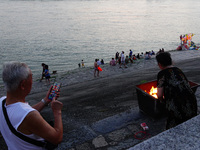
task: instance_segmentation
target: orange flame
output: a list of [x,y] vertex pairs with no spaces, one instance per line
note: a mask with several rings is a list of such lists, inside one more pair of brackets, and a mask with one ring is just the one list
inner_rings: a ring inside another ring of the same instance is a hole
[[157,99],[158,98],[157,95],[157,88],[153,88],[155,87],[153,85],[149,93],[151,95]]

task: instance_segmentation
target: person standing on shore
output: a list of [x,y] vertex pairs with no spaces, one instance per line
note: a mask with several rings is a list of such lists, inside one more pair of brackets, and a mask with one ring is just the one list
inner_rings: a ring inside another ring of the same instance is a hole
[[117,62],[120,66],[121,62],[121,56],[120,57],[119,55],[118,60],[116,63],[117,65]]
[[99,70],[98,69],[99,65],[97,63],[98,59],[95,59],[94,66],[94,77],[96,77],[96,71],[97,73],[98,78],[99,76]]
[[81,63],[82,64],[82,68],[84,68],[85,67],[83,59]]
[[182,41],[182,35],[180,35],[180,43],[181,47],[183,42]]
[[121,68],[122,63],[125,67],[126,69],[127,67],[125,61],[124,51],[122,51],[121,56],[121,61],[119,69],[120,68]]
[[102,64],[101,63],[99,59],[97,59],[97,63],[98,67]]
[[48,65],[45,65],[45,73],[46,83],[49,83],[50,85],[50,75],[48,67]]
[[[54,98],[52,101],[48,99],[52,86],[51,87],[44,98],[38,103],[31,107],[25,100],[26,96],[30,93],[32,86],[32,73],[29,67],[25,63],[15,62],[7,62],[9,63],[4,63],[3,67],[2,78],[7,92],[6,96],[0,97],[0,119],[1,117],[0,126],[0,131],[8,147],[8,149],[13,150],[41,149],[46,149],[42,146],[49,145],[45,141],[49,142],[56,145],[62,142],[63,135],[63,127],[62,120],[61,111],[63,104]],[[54,127],[48,124],[39,113],[43,108],[49,104],[50,102],[54,117]],[[32,141],[36,141],[36,143],[40,143],[40,146],[34,144],[29,141],[26,141],[21,137],[14,133],[16,132],[21,135],[25,136],[25,138],[32,139]],[[13,126],[13,130],[9,129]],[[57,97],[59,97],[59,91]],[[7,123],[10,121],[10,124]]]
[[42,76],[40,80],[40,83],[42,81],[45,76],[45,65],[47,64],[43,63],[41,65],[43,69],[42,72]]
[[166,52],[162,52],[157,55],[156,58],[158,65],[161,70],[158,74],[157,77],[157,90],[158,90],[157,94],[158,98],[161,102],[165,103],[167,111],[168,111],[168,116],[167,120],[166,129],[168,129],[176,126],[188,120],[197,115],[197,101],[194,93],[190,86],[188,80],[185,75],[179,68],[175,67],[172,65],[172,61],[170,53]]
[[129,57],[130,58],[132,58],[132,50],[130,48]]
[[119,53],[117,51],[115,56],[116,62],[117,62],[119,58]]

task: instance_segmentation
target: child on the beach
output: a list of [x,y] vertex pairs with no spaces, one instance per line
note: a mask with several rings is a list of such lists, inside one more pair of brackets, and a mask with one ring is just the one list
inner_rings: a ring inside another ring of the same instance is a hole
[[82,59],[82,67],[86,67],[84,65],[84,61]]
[[48,69],[48,65],[45,65],[45,71],[44,72],[46,80],[46,83],[50,83],[50,74]]

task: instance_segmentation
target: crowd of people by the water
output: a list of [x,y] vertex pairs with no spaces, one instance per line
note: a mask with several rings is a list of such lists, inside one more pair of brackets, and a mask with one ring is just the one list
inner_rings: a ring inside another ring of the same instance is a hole
[[[148,60],[152,58],[152,56],[162,52],[164,52],[164,48],[160,49],[159,50],[156,54],[154,51],[155,50],[147,51],[144,54],[143,52],[135,54],[134,55],[133,50],[130,49],[127,55],[126,56],[124,51],[120,52],[122,53],[116,52],[115,57],[112,57],[112,58],[109,63],[111,67],[112,66],[116,66],[118,64],[120,69],[123,65],[125,69],[126,67],[127,69],[127,64],[131,63],[135,63],[133,62],[141,59]],[[99,77],[99,71],[102,71],[100,67],[100,65],[104,65],[104,60],[102,59],[95,59],[94,64],[94,77]],[[42,74],[42,76],[40,80],[41,82],[44,77],[45,77],[46,81],[46,83],[50,83],[50,75],[48,67],[49,66],[43,63],[42,64],[43,69]],[[79,68],[85,68],[85,65],[84,60],[81,60],[81,62],[77,64]]]
[[[134,55],[133,50],[130,49],[127,54],[126,56],[124,51],[120,52],[122,53],[116,52],[116,53],[114,57],[113,56],[109,63],[111,67],[112,66],[116,66],[118,64],[120,69],[123,65],[125,69],[126,68],[128,67],[127,64],[132,63],[133,63],[138,60],[142,59],[147,60],[151,59],[152,57],[153,56],[159,53],[164,52],[164,48],[160,49],[159,50],[156,54],[154,51],[155,50],[147,51],[144,54],[143,52],[135,54]],[[49,82],[50,84],[50,76],[49,69],[47,64],[42,63],[41,65],[43,69],[42,72],[42,76],[40,80],[40,83],[45,77],[47,85]],[[99,77],[99,71],[102,71],[100,67],[100,65],[104,65],[104,60],[102,59],[95,59],[94,64],[94,77]],[[81,62],[77,64],[79,68],[85,68],[85,65],[84,60],[81,60]]]
[[[130,48],[128,55],[125,56],[125,52],[123,51],[122,50],[121,55],[118,51],[117,53],[116,51],[115,58],[113,57],[110,62],[111,67],[112,66],[116,66],[118,64],[120,65],[119,68],[123,67],[122,66],[123,64],[125,68],[127,68],[127,64],[130,63],[135,63],[133,62],[140,59],[144,59],[147,60],[151,59],[153,55],[157,55],[156,54],[154,51],[154,50],[144,52],[146,53],[140,52],[142,53],[133,54],[133,52]],[[164,48],[160,49],[157,53],[157,54],[163,52],[164,52]]]
[[[133,52],[130,48],[128,55],[125,55],[125,53],[123,50],[121,53],[117,52],[116,53],[114,58],[113,56],[109,63],[111,67],[112,66],[116,66],[118,64],[120,69],[123,65],[125,69],[126,67],[127,69],[127,64],[131,63],[135,63],[133,62],[140,59],[144,59],[147,60],[151,59],[153,55],[160,54],[158,53],[164,52],[164,48],[160,49],[156,54],[154,51],[154,50],[144,52],[146,53],[140,52],[142,53],[133,54]],[[100,68],[100,65],[104,65],[104,61],[102,58],[101,61],[99,59],[95,59],[94,66],[94,77],[99,77],[99,71],[102,71],[103,70]],[[79,67],[80,69],[80,64]],[[100,69],[101,69],[101,70],[98,70]]]

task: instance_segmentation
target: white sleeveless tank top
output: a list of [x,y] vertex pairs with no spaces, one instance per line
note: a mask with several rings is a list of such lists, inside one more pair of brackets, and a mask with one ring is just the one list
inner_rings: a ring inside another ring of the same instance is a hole
[[[5,95],[4,97],[0,98],[0,119],[1,117],[0,124],[0,131],[3,136],[5,141],[7,145],[9,150],[43,150],[44,148],[36,146],[32,144],[28,143],[23,140],[19,138],[11,132],[8,126],[3,113],[2,106],[2,101],[7,98],[6,97]],[[37,111],[28,104],[27,103],[17,102],[18,103],[11,104],[7,106],[5,105],[9,119],[14,128],[19,132],[17,129],[29,112],[33,111]],[[26,136],[39,141],[44,141],[44,139],[34,134],[28,135],[23,134]]]

